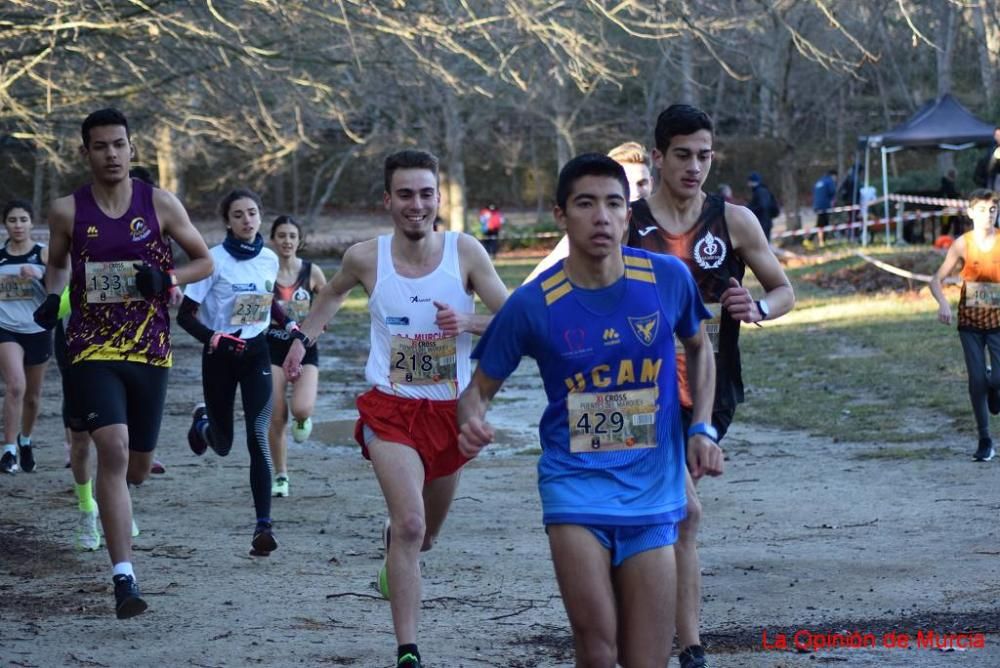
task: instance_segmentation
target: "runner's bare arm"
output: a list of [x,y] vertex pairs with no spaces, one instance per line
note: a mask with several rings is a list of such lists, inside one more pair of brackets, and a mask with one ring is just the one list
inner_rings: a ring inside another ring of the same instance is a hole
[[960,237],[951,244],[944,260],[932,277],[929,286],[930,292],[938,304],[938,320],[944,324],[950,324],[952,320],[952,310],[950,304],[943,291],[942,281],[963,264],[966,252],[966,245],[964,237]]
[[552,251],[544,258],[537,265],[524,280],[522,284],[527,283],[535,278],[544,271],[554,265],[560,260],[568,257],[569,247],[568,236],[564,234]]
[[[475,293],[491,313],[497,312],[509,296],[509,292],[498,275],[487,252],[479,242],[469,235],[464,234],[459,237],[458,244],[459,260],[465,276],[467,289]],[[439,326],[443,331],[452,333],[467,332],[482,335],[492,319],[492,315],[479,315],[472,313],[467,314],[454,312],[448,305],[435,302],[439,309]],[[446,321],[440,321],[443,316]]]
[[326,278],[321,268],[317,264],[313,263],[311,266],[310,287],[310,292],[316,293],[327,283]]
[[[370,293],[374,285],[374,268],[377,258],[377,239],[353,245],[345,252],[341,266],[334,276],[317,292],[309,313],[304,321],[298,324],[300,330],[311,341],[315,341],[328,323],[332,320],[341,307],[348,294],[355,286],[360,284]],[[287,378],[293,382],[298,379],[301,372],[301,362],[305,354],[305,345],[300,339],[294,339],[282,365]]]
[[485,415],[491,401],[504,382],[491,378],[477,367],[469,384],[459,397],[457,409],[457,419],[459,427],[458,446],[463,455],[470,458],[477,456],[482,449],[491,442],[494,436],[494,428],[485,421]]
[[[694,336],[681,339],[685,352],[687,363],[687,378],[693,400],[691,424],[702,422],[710,425],[714,401],[716,376],[714,355],[703,322]],[[723,472],[723,456],[718,444],[703,434],[697,434],[688,439],[687,456],[688,467],[692,478],[697,479],[706,474],[716,476]]]
[[212,274],[213,264],[208,248],[204,240],[192,223],[183,205],[173,193],[156,187],[153,192],[154,207],[164,235],[174,240],[187,255],[190,261],[183,266],[175,269],[174,275],[177,286],[196,282]]
[[726,204],[725,214],[734,249],[750,269],[766,293],[755,298],[747,289],[740,286],[732,286],[723,293],[721,301],[733,318],[747,322],[757,322],[765,318],[757,306],[757,299],[765,299],[769,308],[768,319],[774,319],[792,310],[795,300],[793,289],[779,262],[770,248],[757,219],[746,207]]
[[73,198],[69,196],[60,198],[54,201],[49,214],[49,227],[50,231],[48,249],[48,255],[44,280],[46,292],[52,294],[60,294],[68,283],[70,278],[70,263],[69,258],[73,221],[75,214],[75,206]]

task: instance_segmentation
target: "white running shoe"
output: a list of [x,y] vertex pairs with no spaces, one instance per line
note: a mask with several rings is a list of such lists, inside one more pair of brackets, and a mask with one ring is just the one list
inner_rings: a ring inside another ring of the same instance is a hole
[[307,440],[311,434],[313,426],[310,416],[301,421],[297,420],[293,420],[291,430],[292,436],[295,442],[301,443]]
[[272,484],[272,497],[287,497],[290,495],[289,484],[289,480],[287,476],[277,476]]
[[96,510],[92,511],[80,511],[77,524],[76,539],[77,548],[81,550],[94,551],[100,548],[101,540],[100,533],[98,529],[98,516]]

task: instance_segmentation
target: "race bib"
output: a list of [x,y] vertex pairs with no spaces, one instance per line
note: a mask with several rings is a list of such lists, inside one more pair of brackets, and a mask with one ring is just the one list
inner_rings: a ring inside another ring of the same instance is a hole
[[90,303],[120,303],[143,299],[135,284],[135,278],[136,272],[133,261],[115,261],[113,262],[86,262],[85,269],[86,301]]
[[656,431],[656,387],[647,389],[610,392],[568,393],[567,398],[571,453],[588,453],[653,448],[657,446]]
[[[713,353],[719,353],[719,338],[721,323],[721,316],[715,313],[713,306],[721,310],[721,306],[716,304],[709,305],[705,305],[713,314],[711,318],[703,321],[707,335],[711,344]],[[684,355],[685,351],[682,343],[680,337],[675,334],[675,349],[678,355]]]
[[307,317],[310,310],[310,300],[297,300],[293,299],[284,303],[283,307],[287,316],[296,322],[301,323]]
[[273,297],[272,293],[243,292],[237,295],[229,323],[231,325],[250,325],[269,322],[270,310]]
[[18,276],[2,276],[0,279],[0,301],[17,301],[21,300],[32,299],[34,295],[33,290],[33,279],[26,278]]
[[966,282],[965,287],[965,303],[967,307],[976,308],[993,308],[1000,307],[1000,283],[984,282]]
[[419,385],[436,384],[457,380],[456,338],[452,337],[432,340],[416,339],[393,335],[391,341],[389,377],[390,382],[396,384]]

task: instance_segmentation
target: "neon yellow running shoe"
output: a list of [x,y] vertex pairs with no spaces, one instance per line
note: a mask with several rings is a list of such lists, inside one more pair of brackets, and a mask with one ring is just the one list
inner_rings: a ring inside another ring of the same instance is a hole
[[386,600],[390,600],[390,595],[387,569],[390,541],[390,521],[386,519],[382,532],[384,551],[384,558],[383,563],[378,572],[376,584],[379,592]]
[[313,426],[310,416],[302,420],[293,420],[291,431],[294,442],[300,443],[305,442],[311,434]]

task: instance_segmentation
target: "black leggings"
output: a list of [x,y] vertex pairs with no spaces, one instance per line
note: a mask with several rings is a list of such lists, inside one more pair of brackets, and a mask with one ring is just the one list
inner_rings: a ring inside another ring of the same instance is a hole
[[240,387],[246,423],[246,434],[250,460],[250,483],[258,521],[270,521],[272,469],[268,432],[272,410],[272,387],[271,362],[263,334],[248,342],[245,354],[240,359],[219,353],[213,354],[203,353],[203,389],[209,423],[208,437],[213,449],[221,456],[227,455],[232,447],[234,435],[234,405],[236,386]]

